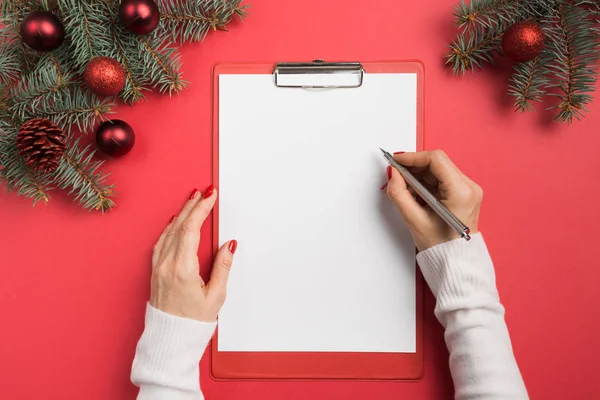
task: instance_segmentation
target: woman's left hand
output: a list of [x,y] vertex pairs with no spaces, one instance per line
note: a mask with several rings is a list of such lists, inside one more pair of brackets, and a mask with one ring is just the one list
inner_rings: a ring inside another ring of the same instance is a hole
[[205,283],[199,273],[198,249],[200,242],[200,228],[210,213],[215,203],[217,195],[215,188],[211,185],[202,196],[199,191],[194,190],[178,216],[174,216],[155,245],[152,260],[152,271],[150,305],[169,314],[201,321],[214,322],[226,298],[227,282],[237,244],[235,240],[227,242],[217,252],[209,281]]

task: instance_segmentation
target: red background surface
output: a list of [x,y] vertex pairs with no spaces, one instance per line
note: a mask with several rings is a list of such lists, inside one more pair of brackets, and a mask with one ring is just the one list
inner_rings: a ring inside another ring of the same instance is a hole
[[[135,107],[119,109],[117,116],[128,121],[137,132],[136,146],[127,157],[106,163],[120,192],[117,209],[104,216],[83,211],[57,191],[49,205],[32,208],[30,202],[2,192],[0,199],[0,394],[3,399],[66,399],[115,400],[135,398],[136,390],[128,381],[135,346],[143,327],[143,311],[149,294],[150,250],[159,233],[195,186],[202,189],[210,184],[210,68],[221,61],[309,60],[315,58],[352,60],[419,59],[425,63],[425,148],[444,148],[466,173],[482,185],[486,193],[480,227],[484,232],[496,264],[497,280],[518,362],[532,398],[549,400],[569,398],[586,399],[600,398],[600,381],[597,367],[600,356],[597,284],[600,278],[597,224],[600,219],[598,173],[600,166],[600,103],[594,103],[585,121],[568,126],[553,125],[543,112],[522,116],[513,113],[505,89],[509,70],[500,65],[462,78],[452,76],[443,66],[441,56],[455,31],[451,14],[455,0],[392,1],[306,0],[301,2],[252,0],[252,13],[245,23],[231,25],[231,32],[212,34],[205,43],[183,47],[184,77],[192,82],[190,89],[174,98],[153,95]],[[453,393],[442,332],[433,315],[434,299],[428,293],[425,302],[425,376],[420,382],[213,382],[208,375],[208,355],[203,359],[201,380],[207,400],[276,399],[449,399]],[[207,240],[201,247],[201,260],[206,266],[211,255]]]

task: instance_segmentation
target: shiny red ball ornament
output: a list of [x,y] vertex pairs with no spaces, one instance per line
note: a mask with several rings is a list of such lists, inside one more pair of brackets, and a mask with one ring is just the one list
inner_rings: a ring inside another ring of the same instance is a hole
[[124,69],[118,61],[109,57],[102,56],[91,59],[86,66],[83,75],[85,84],[90,90],[99,95],[104,96],[116,96],[124,88],[126,81],[126,74]]
[[544,46],[545,40],[544,34],[539,24],[532,21],[523,21],[515,24],[508,28],[504,34],[502,42],[502,47],[507,57],[514,62],[526,62],[531,60],[538,56],[542,51]]
[[122,120],[115,119],[107,121],[101,124],[96,131],[96,143],[98,148],[105,154],[115,157],[119,157],[128,153],[133,147],[135,143],[135,135],[131,126]]
[[160,14],[157,4],[152,0],[123,0],[120,5],[119,12],[120,21],[127,30],[139,34],[146,34],[152,32],[158,25],[160,18]]
[[20,32],[24,42],[30,47],[35,50],[44,52],[51,51],[57,48],[63,43],[65,36],[65,30],[61,20],[49,11],[35,11],[26,16],[23,20],[20,26]]

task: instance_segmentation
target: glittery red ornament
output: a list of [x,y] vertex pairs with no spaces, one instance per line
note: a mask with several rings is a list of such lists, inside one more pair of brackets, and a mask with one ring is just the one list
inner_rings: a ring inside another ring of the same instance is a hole
[[504,52],[509,59],[514,62],[526,62],[531,60],[538,56],[543,50],[545,40],[543,31],[537,23],[530,21],[523,21],[515,24],[508,28],[504,34],[502,44]]
[[24,18],[20,26],[20,32],[24,42],[30,47],[35,50],[47,52],[56,49],[63,43],[65,35],[64,27],[61,21],[55,15],[48,11],[37,11],[31,13]]
[[122,90],[125,85],[126,79],[126,74],[120,63],[114,59],[109,57],[100,56],[92,59],[85,68],[83,76],[86,86],[95,93],[102,96],[115,96]]
[[104,122],[98,128],[96,132],[96,142],[99,149],[104,153],[111,156],[117,157],[125,155],[131,150],[135,143],[135,135],[131,126],[122,120],[115,119]]
[[160,13],[156,3],[152,0],[123,0],[120,5],[119,12],[120,21],[127,30],[139,34],[146,34],[152,32],[158,25],[160,18]]

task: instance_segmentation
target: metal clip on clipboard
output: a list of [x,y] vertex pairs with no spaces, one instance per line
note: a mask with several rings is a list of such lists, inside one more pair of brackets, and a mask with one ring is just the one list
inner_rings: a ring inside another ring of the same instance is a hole
[[275,79],[275,86],[285,88],[356,88],[362,86],[365,72],[361,64],[357,62],[326,62],[323,60],[314,60],[313,62],[297,63],[298,62],[282,63],[276,64],[273,74]]

